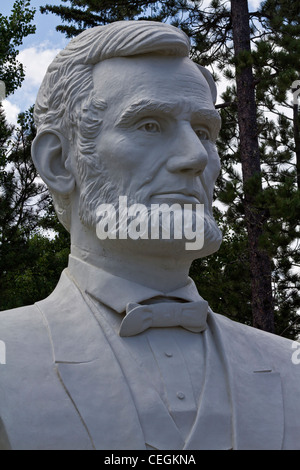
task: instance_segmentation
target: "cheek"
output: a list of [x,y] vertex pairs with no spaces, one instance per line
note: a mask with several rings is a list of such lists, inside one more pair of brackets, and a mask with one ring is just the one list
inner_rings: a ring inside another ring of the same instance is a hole
[[205,169],[201,178],[204,187],[210,203],[211,204],[213,200],[214,189],[215,187],[215,183],[220,171],[220,161],[218,153],[214,144],[210,143],[206,144],[208,156],[208,163]]
[[136,148],[131,140],[122,136],[117,135],[109,134],[104,137],[100,137],[97,141],[97,151],[99,158],[103,161],[104,165],[114,173],[118,174],[127,169],[129,170],[135,166],[137,162],[137,155],[138,153]]
[[208,141],[205,145],[208,155],[208,161],[207,166],[205,170],[206,176],[209,180],[210,184],[214,185],[217,178],[220,172],[220,159],[216,147],[213,143],[209,142]]
[[163,142],[152,139],[146,139],[135,133],[130,133],[125,136],[114,133],[104,138],[106,139],[99,139],[97,143],[98,154],[105,162],[107,166],[118,173],[125,171],[134,174],[142,171],[145,172],[149,171],[162,160],[161,156],[165,154]]
[[134,196],[140,187],[144,180],[146,175],[150,173],[152,168],[154,155],[143,145],[136,139],[126,136],[114,135],[106,136],[97,140],[97,149],[98,157],[102,162],[107,171],[108,178],[117,186],[119,191],[123,194],[130,194]]

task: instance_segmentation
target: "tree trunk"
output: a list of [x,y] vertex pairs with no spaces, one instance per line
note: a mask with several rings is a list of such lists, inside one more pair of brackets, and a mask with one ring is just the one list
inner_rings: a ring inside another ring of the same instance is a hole
[[271,276],[271,261],[267,253],[259,247],[259,240],[263,232],[263,224],[265,220],[265,211],[256,206],[256,197],[262,190],[259,145],[258,141],[255,93],[255,87],[251,62],[251,54],[248,0],[231,0],[231,13],[234,47],[236,62],[236,77],[238,117],[241,161],[243,177],[245,218],[248,236],[251,277],[253,326],[266,331],[274,332],[274,315]]
[[[297,184],[298,191],[300,191],[300,140],[299,119],[299,110],[298,101],[297,103],[295,99],[293,105],[293,128],[295,147],[296,158]],[[295,92],[297,91],[297,87],[291,91]]]

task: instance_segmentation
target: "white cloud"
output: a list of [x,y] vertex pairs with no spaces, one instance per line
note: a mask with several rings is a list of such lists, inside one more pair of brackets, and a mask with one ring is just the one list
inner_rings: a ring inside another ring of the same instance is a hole
[[38,47],[32,47],[22,50],[18,56],[18,60],[23,64],[25,71],[25,77],[26,85],[39,86],[41,83],[48,67],[58,53],[60,49],[50,48],[45,48],[47,45],[47,43]]
[[7,99],[5,99],[2,103],[4,111],[5,111],[6,120],[11,124],[17,125],[17,119],[18,115],[21,111],[21,109],[16,105],[12,103]]
[[22,50],[18,56],[18,61],[24,65],[25,77],[21,87],[3,103],[6,110],[8,123],[9,122],[15,125],[17,113],[21,111],[25,111],[34,104],[39,88],[48,67],[60,50],[50,46],[48,42],[44,42],[38,46],[33,46]]
[[256,11],[260,6],[262,2],[262,0],[250,0],[249,3],[249,10],[252,11]]

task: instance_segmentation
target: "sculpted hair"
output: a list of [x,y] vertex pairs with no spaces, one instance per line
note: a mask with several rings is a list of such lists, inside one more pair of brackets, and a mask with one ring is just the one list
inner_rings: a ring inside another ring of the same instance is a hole
[[150,53],[155,53],[170,56],[188,56],[190,45],[188,37],[180,30],[169,25],[150,21],[120,21],[105,26],[101,26],[89,29],[70,41],[66,48],[60,52],[49,67],[40,88],[35,105],[35,122],[39,132],[46,126],[60,123],[60,130],[68,130],[69,121],[78,106],[78,96],[82,103],[92,89],[92,72],[93,66],[104,60],[116,57],[125,57]]
[[[89,29],[70,41],[66,48],[59,53],[49,67],[40,88],[35,105],[34,116],[38,134],[46,130],[59,131],[69,142],[71,147],[82,135],[82,139],[79,143],[80,152],[91,158],[94,153],[93,137],[99,130],[99,116],[97,120],[97,110],[105,108],[106,104],[94,98],[93,93],[93,67],[98,63],[104,60],[116,57],[126,57],[151,53],[168,56],[185,57],[189,55],[190,45],[188,37],[179,29],[167,24],[149,21],[122,21]],[[68,231],[70,228],[70,204],[68,196],[63,197],[52,191],[55,208],[61,222]],[[214,100],[215,98],[215,85],[209,73],[203,67],[199,66],[210,86]],[[68,158],[72,158],[71,151]]]

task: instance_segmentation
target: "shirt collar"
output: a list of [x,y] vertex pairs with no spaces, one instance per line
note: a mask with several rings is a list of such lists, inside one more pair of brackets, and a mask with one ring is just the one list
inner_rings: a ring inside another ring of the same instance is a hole
[[199,301],[201,298],[192,279],[188,278],[187,284],[173,291],[168,293],[153,289],[109,273],[100,268],[85,262],[71,255],[70,254],[68,268],[69,274],[81,290],[91,295],[96,299],[119,313],[124,312],[128,303],[133,302],[139,303],[158,296],[175,297],[187,301]]

